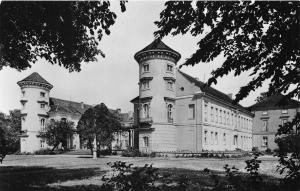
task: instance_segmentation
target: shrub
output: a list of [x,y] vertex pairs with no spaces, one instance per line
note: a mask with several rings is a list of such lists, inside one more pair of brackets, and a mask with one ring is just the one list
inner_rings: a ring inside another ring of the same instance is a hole
[[129,157],[137,157],[141,156],[141,154],[139,150],[133,147],[129,146],[128,145],[127,149],[122,152],[122,156]]
[[52,155],[56,153],[54,152],[49,148],[45,148],[47,149],[41,149],[34,152],[35,155]]
[[272,154],[273,153],[271,149],[269,148],[268,147],[265,151],[266,154]]
[[158,169],[152,167],[154,166],[146,164],[142,167],[133,167],[133,164],[126,164],[126,162],[117,161],[113,163],[108,163],[112,169],[113,173],[108,176],[104,175],[101,180],[104,181],[103,185],[101,186],[101,190],[114,191],[154,191],[177,190],[186,190],[187,188],[188,182],[187,178],[183,177],[177,180],[168,179],[169,175],[162,176],[158,173]]

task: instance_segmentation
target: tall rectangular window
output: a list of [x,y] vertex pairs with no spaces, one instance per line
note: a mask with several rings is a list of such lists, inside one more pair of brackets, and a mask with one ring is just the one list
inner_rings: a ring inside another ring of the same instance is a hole
[[222,110],[219,110],[219,123],[222,123]]
[[142,89],[145,90],[149,89],[150,87],[150,82],[148,81],[143,81],[142,84]]
[[226,133],[223,133],[223,142],[225,146],[226,144]]
[[188,109],[188,118],[190,119],[194,119],[195,117],[195,104],[189,104]]
[[216,116],[215,121],[216,122],[218,122],[218,109],[216,107],[215,112],[215,118]]
[[214,120],[214,109],[215,108],[211,107],[211,122],[215,121]]
[[205,104],[204,107],[204,121],[207,122],[208,121],[207,117],[208,119],[208,105]]
[[211,131],[211,140],[210,138],[211,142],[211,145],[215,144],[214,143],[213,131],[212,133]]
[[45,128],[45,119],[43,118],[41,118],[40,121],[41,130],[44,130]]
[[143,72],[148,72],[149,70],[149,64],[145,64],[143,67]]
[[287,124],[287,119],[282,119],[282,127],[286,122]]
[[215,132],[215,144],[218,144],[218,134],[219,133]]
[[266,131],[267,133],[268,129],[268,122],[269,121],[265,120],[263,122],[263,131]]
[[45,108],[45,104],[43,103],[41,103],[40,106],[40,108],[44,109]]
[[25,91],[23,89],[22,91],[22,97],[26,96],[25,95]]
[[204,131],[204,144],[207,145],[207,131]]
[[144,145],[145,147],[149,147],[149,137],[145,136],[144,138],[143,136],[144,141]]
[[262,145],[264,147],[268,147],[268,137],[266,136],[264,136],[262,142],[263,140]]

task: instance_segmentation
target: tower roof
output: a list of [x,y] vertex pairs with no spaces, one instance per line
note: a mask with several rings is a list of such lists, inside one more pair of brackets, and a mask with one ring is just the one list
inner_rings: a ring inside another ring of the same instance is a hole
[[20,86],[27,83],[37,83],[42,84],[50,88],[50,90],[53,86],[42,77],[36,72],[33,73],[27,77],[22,80],[16,83]]
[[138,56],[143,53],[151,51],[164,51],[172,53],[173,57],[175,57],[175,60],[178,61],[180,59],[181,55],[176,51],[172,49],[164,43],[163,43],[161,39],[155,39],[154,41],[144,48],[136,53],[134,57],[135,57],[136,60],[138,60]]

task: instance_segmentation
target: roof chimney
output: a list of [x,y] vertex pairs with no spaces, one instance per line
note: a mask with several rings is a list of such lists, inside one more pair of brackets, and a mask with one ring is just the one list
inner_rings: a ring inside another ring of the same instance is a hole
[[231,99],[232,99],[233,94],[231,93],[226,95]]
[[81,104],[81,109],[84,109],[84,102],[79,103]]

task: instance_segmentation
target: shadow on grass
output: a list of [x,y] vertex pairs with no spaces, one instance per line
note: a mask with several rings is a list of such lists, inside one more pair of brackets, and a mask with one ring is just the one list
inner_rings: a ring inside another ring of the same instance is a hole
[[83,190],[95,190],[99,188],[99,186],[93,185],[83,186],[79,186],[61,187],[59,186],[55,188],[48,187],[47,184],[54,183],[58,183],[73,180],[81,180],[89,178],[93,176],[101,176],[106,172],[101,170],[98,168],[91,168],[69,169],[58,169],[49,167],[33,166],[29,167],[19,166],[11,166],[7,167],[3,166],[5,167],[0,167],[0,191],[29,191],[60,190],[72,190],[76,191]]
[[[202,170],[196,171],[198,170],[194,170],[175,168],[161,168],[157,171],[164,177],[164,181],[171,180],[179,182],[183,178],[187,178],[188,180],[188,189],[186,190],[196,190],[207,191],[212,189],[215,188],[215,183],[211,176],[206,172]],[[246,173],[240,173],[242,172],[238,173],[238,177],[242,179],[242,187],[245,186],[249,187],[245,190],[258,191],[286,191],[286,189],[279,186],[280,180],[279,178],[273,176],[263,175],[262,176],[263,182],[259,185],[262,187],[258,189],[257,190],[256,185],[249,185],[246,183],[247,177]],[[218,171],[210,170],[210,172],[218,177],[219,181],[224,181],[226,175],[224,171]]]

